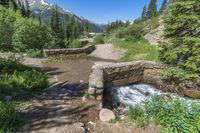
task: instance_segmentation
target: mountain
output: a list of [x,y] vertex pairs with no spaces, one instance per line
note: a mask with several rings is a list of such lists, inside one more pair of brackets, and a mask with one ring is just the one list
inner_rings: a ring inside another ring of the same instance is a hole
[[[51,9],[56,6],[55,5],[50,3],[46,0],[27,0],[28,2],[29,3],[29,7],[31,11],[36,17],[37,18],[39,19],[40,18],[42,22],[46,23],[47,25],[49,22],[51,14]],[[74,16],[76,20],[80,22],[81,24],[86,21],[90,22],[89,23],[89,31],[92,32],[101,32],[105,29],[105,25],[100,25],[93,22],[83,17],[80,17],[76,15],[65,9],[58,6],[58,12],[59,10],[61,20],[64,21],[64,18],[66,15],[69,21],[69,18]],[[26,0],[19,0],[24,3]]]

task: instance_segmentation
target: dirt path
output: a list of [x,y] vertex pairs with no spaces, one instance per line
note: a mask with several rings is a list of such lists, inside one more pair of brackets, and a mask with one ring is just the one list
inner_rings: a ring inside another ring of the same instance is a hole
[[92,52],[89,56],[95,58],[96,58],[95,64],[106,63],[111,63],[119,61],[120,59],[123,55],[124,51],[120,49],[115,47],[114,44],[99,44],[101,45],[96,45],[96,50]]
[[47,88],[41,95],[35,98],[35,100],[31,101],[27,107],[22,113],[25,123],[21,131],[21,132],[34,133],[85,133],[85,124],[91,120],[95,120],[98,119],[99,105],[96,101],[91,101],[83,102],[82,98],[86,89],[87,89],[89,74],[90,76],[91,67],[96,63],[112,63],[117,62],[121,55],[121,51],[115,48],[113,44],[103,44],[101,45],[97,45],[96,50],[87,57],[69,59],[55,60],[54,59],[46,60],[26,58],[24,62],[27,65],[36,67],[40,67],[46,71],[50,75],[54,78],[54,82],[51,87]]

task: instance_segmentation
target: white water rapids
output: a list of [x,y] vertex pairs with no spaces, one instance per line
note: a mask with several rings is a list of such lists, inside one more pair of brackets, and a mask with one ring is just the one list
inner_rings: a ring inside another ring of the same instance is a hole
[[[132,85],[119,87],[115,87],[107,89],[108,92],[109,90],[110,95],[114,96],[117,101],[115,102],[120,102],[127,106],[132,105],[134,105],[140,103],[145,100],[147,100],[151,98],[151,96],[155,95],[159,95],[166,94],[166,93],[160,90],[159,90],[152,86],[147,84],[135,84],[137,85]],[[182,97],[176,94],[172,93],[171,92],[171,97],[177,97],[183,100],[184,100],[189,103],[194,102],[200,102],[200,99],[196,99],[196,100],[185,97]]]

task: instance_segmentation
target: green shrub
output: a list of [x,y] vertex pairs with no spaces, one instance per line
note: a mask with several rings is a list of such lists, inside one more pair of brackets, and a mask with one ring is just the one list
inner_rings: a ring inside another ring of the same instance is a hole
[[20,63],[23,59],[23,57],[16,58],[15,55],[12,55],[10,56],[6,59],[4,58],[0,58],[0,69],[1,67],[0,71],[0,75],[9,74],[13,74],[15,71],[22,72],[28,69],[31,69],[26,66]]
[[105,43],[104,40],[104,35],[98,35],[94,38],[94,42],[92,43],[97,44],[104,44]]
[[121,38],[126,38],[124,37],[129,36],[133,38],[139,39],[143,36],[144,32],[144,27],[143,23],[135,23],[131,25],[126,28],[121,28],[116,31],[116,37]]
[[17,51],[24,52],[28,49],[37,49],[42,50],[43,48],[51,46],[51,44],[53,40],[50,29],[48,29],[48,27],[43,24],[41,24],[37,21],[30,19],[21,18],[15,22],[15,30],[14,34],[12,38],[13,39],[13,43],[14,47]]
[[23,72],[15,72],[14,74],[10,75],[6,75],[2,76],[0,83],[0,93],[8,95],[12,95],[16,96],[20,95],[22,89],[23,90],[29,92],[35,91],[46,87],[48,86],[48,76],[46,74],[39,72],[35,70],[27,70]]
[[164,23],[165,21],[165,36],[169,41],[169,43],[164,43],[161,47],[160,56],[162,61],[168,64],[180,67],[187,71],[191,71],[193,73],[199,73],[200,71],[200,40],[199,35],[200,35],[199,31],[200,23],[199,24],[200,18],[197,12],[200,10],[200,6],[199,1],[195,0],[174,0],[173,2],[172,0],[171,8],[169,13],[166,17]]
[[18,110],[16,108],[14,103],[5,102],[1,102],[0,100],[0,133],[4,133],[13,132],[13,131],[19,123],[19,117]]
[[2,68],[0,71],[0,98],[3,98],[3,96],[10,95],[16,97],[21,96],[25,93],[24,92],[30,93],[29,94],[34,91],[45,88],[48,86],[48,76],[44,73],[29,67],[25,66],[18,61],[18,59],[13,58],[9,57],[11,58],[5,59],[0,58],[0,67]]
[[26,52],[29,57],[34,58],[40,58],[44,57],[43,52],[42,50],[34,49],[36,50],[33,49],[29,49],[31,50],[27,50]]
[[[173,100],[168,101],[163,99],[162,96],[154,96],[149,100],[144,101],[144,106],[143,104],[134,106],[135,107],[130,108],[129,116],[139,124],[144,124],[144,120],[146,124],[150,122],[148,121],[152,121],[159,125],[163,126],[163,128],[162,132],[169,133],[199,133],[200,131],[200,103],[193,102],[191,105],[187,103],[183,100],[176,98],[171,99]],[[142,122],[142,123],[139,122],[143,121]]]
[[131,106],[129,108],[129,117],[132,122],[136,122],[140,125],[138,126],[144,127],[148,126],[149,122],[149,119],[144,110],[139,104],[135,104],[137,105]]
[[71,45],[70,43],[69,48],[78,48],[82,47],[82,46],[81,42],[77,39],[73,39],[75,40],[72,40]]
[[159,54],[155,46],[151,45],[144,39],[139,38],[139,39],[134,38],[131,37],[125,38],[125,40],[119,39],[116,38],[111,41],[115,44],[122,49],[123,49],[127,52],[125,52],[123,57],[122,58],[123,61],[127,61],[140,60],[146,60],[155,61],[159,61],[158,54]]
[[178,67],[169,67],[167,68],[166,68],[161,71],[161,75],[163,79],[176,82],[178,83],[182,81],[189,80],[199,77],[198,76],[197,74],[190,73]]

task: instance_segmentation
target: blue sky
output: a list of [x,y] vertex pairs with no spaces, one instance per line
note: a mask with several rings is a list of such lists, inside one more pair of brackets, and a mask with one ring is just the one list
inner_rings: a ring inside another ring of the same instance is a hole
[[[79,16],[83,16],[97,23],[102,24],[106,24],[109,22],[111,22],[117,20],[117,19],[122,20],[127,20],[132,21],[140,16],[142,9],[144,6],[149,4],[150,0],[47,0],[51,3],[57,4],[62,7],[66,9]],[[158,0],[158,8],[161,5],[163,0]]]

